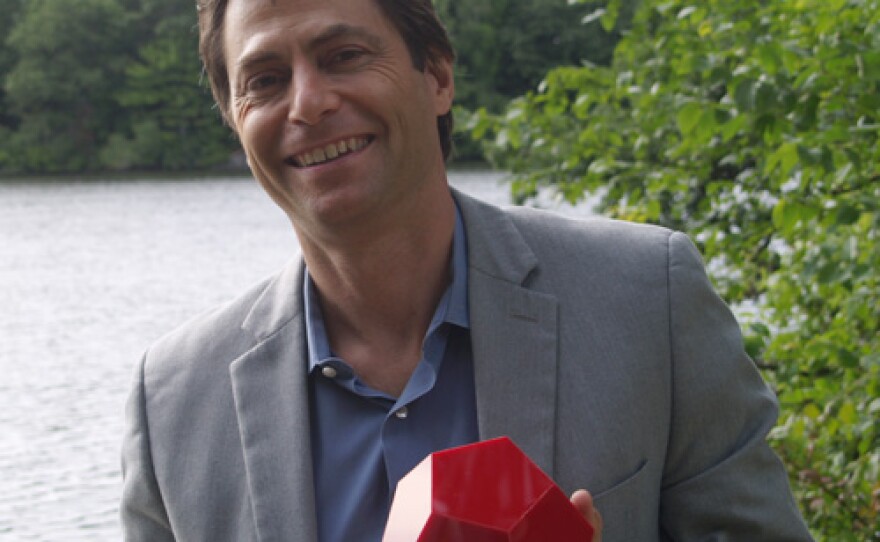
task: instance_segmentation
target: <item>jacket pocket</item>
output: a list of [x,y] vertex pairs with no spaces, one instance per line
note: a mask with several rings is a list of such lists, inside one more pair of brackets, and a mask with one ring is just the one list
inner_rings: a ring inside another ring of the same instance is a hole
[[657,491],[652,491],[645,486],[648,482],[647,467],[648,463],[645,459],[638,465],[635,470],[613,486],[594,495],[594,505],[603,518],[603,542],[630,542],[634,541],[649,542],[658,539],[658,500]]

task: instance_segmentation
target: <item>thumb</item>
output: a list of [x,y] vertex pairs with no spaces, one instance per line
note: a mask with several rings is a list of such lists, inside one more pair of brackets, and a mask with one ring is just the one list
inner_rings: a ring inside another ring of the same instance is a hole
[[571,502],[578,510],[589,524],[593,527],[594,531],[592,542],[601,542],[602,536],[603,521],[601,515],[594,506],[592,497],[590,493],[582,489],[574,492],[571,497]]

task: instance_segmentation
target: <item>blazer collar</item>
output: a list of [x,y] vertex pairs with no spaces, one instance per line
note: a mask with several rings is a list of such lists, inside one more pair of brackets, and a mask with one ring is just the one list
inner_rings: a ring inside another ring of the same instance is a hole
[[524,283],[529,274],[538,267],[538,259],[519,231],[502,209],[452,189],[452,193],[461,210],[467,235],[468,251],[468,262],[470,269],[507,282],[519,285]]
[[287,324],[301,313],[303,309],[302,289],[304,268],[302,256],[298,255],[289,261],[282,271],[275,276],[257,299],[242,324],[243,329],[252,333],[258,341],[264,340]]
[[452,190],[462,212],[467,233],[469,276],[469,307],[471,318],[471,337],[477,398],[478,424],[481,439],[505,435],[517,443],[530,458],[550,476],[554,475],[554,446],[556,411],[558,314],[557,301],[554,296],[528,289],[529,277],[539,269],[539,260],[526,240],[505,211]]

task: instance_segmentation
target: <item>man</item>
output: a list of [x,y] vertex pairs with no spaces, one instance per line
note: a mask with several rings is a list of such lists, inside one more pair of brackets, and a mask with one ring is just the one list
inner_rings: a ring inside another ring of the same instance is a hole
[[775,401],[743,352],[738,327],[709,284],[693,246],[682,236],[657,228],[604,221],[575,222],[528,210],[502,211],[449,190],[444,163],[449,151],[453,50],[428,0],[202,0],[200,7],[201,52],[220,109],[240,139],[253,174],[291,220],[303,254],[278,275],[226,306],[188,323],[151,347],[140,364],[127,412],[122,515],[127,540],[379,541],[397,480],[431,451],[507,434],[567,491],[587,488],[572,495],[573,504],[611,541],[684,540],[810,540],[788,490],[784,469],[763,440],[776,418]]

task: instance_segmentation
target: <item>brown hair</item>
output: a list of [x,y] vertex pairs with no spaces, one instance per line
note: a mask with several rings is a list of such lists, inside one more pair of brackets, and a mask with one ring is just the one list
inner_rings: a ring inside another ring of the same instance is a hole
[[[414,68],[421,71],[433,63],[443,60],[454,61],[455,53],[448,35],[434,10],[431,0],[373,0],[397,30],[407,46]],[[199,28],[199,52],[216,102],[225,121],[230,124],[230,104],[229,75],[227,70],[223,40],[223,29],[228,0],[197,0]],[[453,115],[451,110],[436,119],[443,157],[448,159],[452,149]]]

